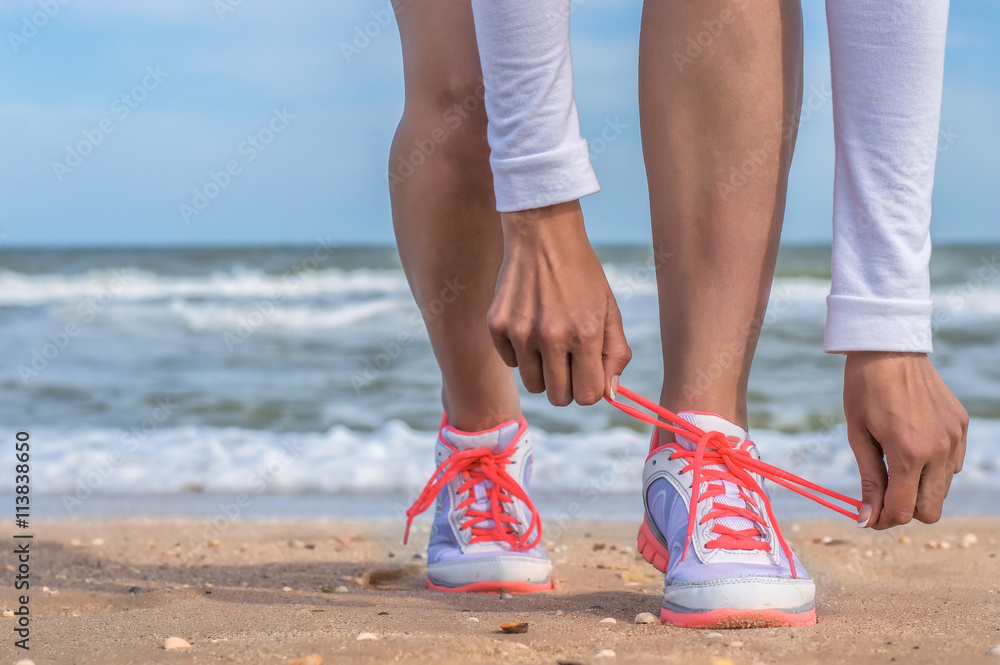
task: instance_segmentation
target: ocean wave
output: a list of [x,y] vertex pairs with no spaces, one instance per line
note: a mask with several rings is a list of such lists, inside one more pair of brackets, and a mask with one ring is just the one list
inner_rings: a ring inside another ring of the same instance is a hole
[[[432,474],[434,433],[414,430],[399,421],[392,421],[373,432],[358,432],[340,425],[322,433],[277,433],[267,431],[189,426],[154,430],[147,434],[110,429],[59,431],[39,427],[32,431],[33,438],[46,443],[36,448],[33,481],[34,491],[83,499],[93,493],[180,493],[196,491],[223,493],[295,493],[304,492],[357,493],[418,491]],[[549,491],[578,492],[589,485],[610,493],[635,492],[640,485],[643,461],[648,447],[647,434],[621,427],[581,433],[559,434],[533,429],[535,450],[534,485]],[[753,432],[765,461],[802,476],[837,488],[858,486],[856,465],[842,426],[828,431],[793,435],[770,431]],[[993,443],[1000,434],[1000,420],[974,419],[970,427],[965,470],[956,478],[954,486],[1000,488],[1000,466],[992,452]]]
[[165,276],[147,271],[126,267],[120,269],[93,270],[76,275],[52,274],[26,274],[9,271],[0,271],[0,306],[25,306],[55,303],[80,303],[92,298],[109,301],[155,300],[169,298],[255,298],[274,299],[276,293],[283,298],[304,298],[335,295],[376,295],[394,293],[409,293],[401,270],[345,270],[334,268],[294,274],[275,275],[252,269],[238,268],[214,272],[206,276]]

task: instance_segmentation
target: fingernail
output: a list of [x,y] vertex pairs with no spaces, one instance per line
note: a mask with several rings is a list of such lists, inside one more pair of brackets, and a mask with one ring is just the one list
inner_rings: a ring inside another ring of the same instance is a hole
[[611,378],[610,385],[611,383],[610,390],[612,401],[616,400],[616,395],[619,384],[619,377],[620,376],[616,375]]
[[862,504],[857,523],[858,528],[863,528],[867,527],[873,511],[872,506],[868,504]]

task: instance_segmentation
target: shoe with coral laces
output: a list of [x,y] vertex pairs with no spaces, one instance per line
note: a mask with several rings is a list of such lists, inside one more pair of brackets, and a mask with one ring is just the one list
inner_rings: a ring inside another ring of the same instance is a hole
[[510,421],[492,429],[473,433],[463,432],[448,425],[446,417],[442,422],[435,451],[438,468],[407,514],[407,535],[413,518],[426,510],[436,501],[436,512],[428,547],[427,566],[428,588],[448,592],[503,592],[520,593],[550,590],[552,564],[539,545],[542,533],[541,521],[529,495],[529,482],[532,466],[532,448],[527,424],[522,415],[517,421]]
[[814,583],[776,528],[763,477],[745,468],[745,460],[759,460],[759,453],[743,429],[714,414],[680,413],[679,417],[694,426],[686,437],[675,433],[676,441],[659,443],[660,428],[654,431],[650,454],[644,466],[643,483],[646,510],[637,545],[645,558],[666,574],[661,620],[682,627],[801,626],[815,624]]

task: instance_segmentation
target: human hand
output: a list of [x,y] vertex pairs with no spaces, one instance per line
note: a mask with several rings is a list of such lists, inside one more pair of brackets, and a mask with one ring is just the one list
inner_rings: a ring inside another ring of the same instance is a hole
[[488,324],[495,346],[508,366],[518,367],[525,387],[532,393],[546,392],[551,404],[563,407],[574,400],[583,405],[595,404],[604,394],[614,398],[619,376],[632,356],[623,332],[621,315],[601,265],[587,237],[578,200],[543,208],[501,215],[504,232],[504,257],[493,302],[488,315]]
[[844,403],[849,442],[856,457],[861,476],[862,504],[858,524],[879,530],[907,523],[913,518],[925,523],[932,523],[938,520],[954,474],[961,470],[965,453],[968,415],[936,371],[926,354],[885,352],[848,352],[845,366]]

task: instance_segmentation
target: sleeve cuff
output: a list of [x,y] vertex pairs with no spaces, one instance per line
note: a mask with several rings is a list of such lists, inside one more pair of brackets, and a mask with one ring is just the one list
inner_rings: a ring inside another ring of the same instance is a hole
[[925,353],[932,352],[931,327],[933,304],[930,300],[894,300],[838,295],[828,295],[827,300],[827,318],[824,349],[828,353],[842,353],[850,351],[887,351]]
[[512,212],[542,207],[579,199],[599,191],[600,187],[589,158],[589,147],[585,139],[580,138],[578,142],[560,149],[540,154],[506,159],[490,159],[494,175],[497,209],[501,212]]

